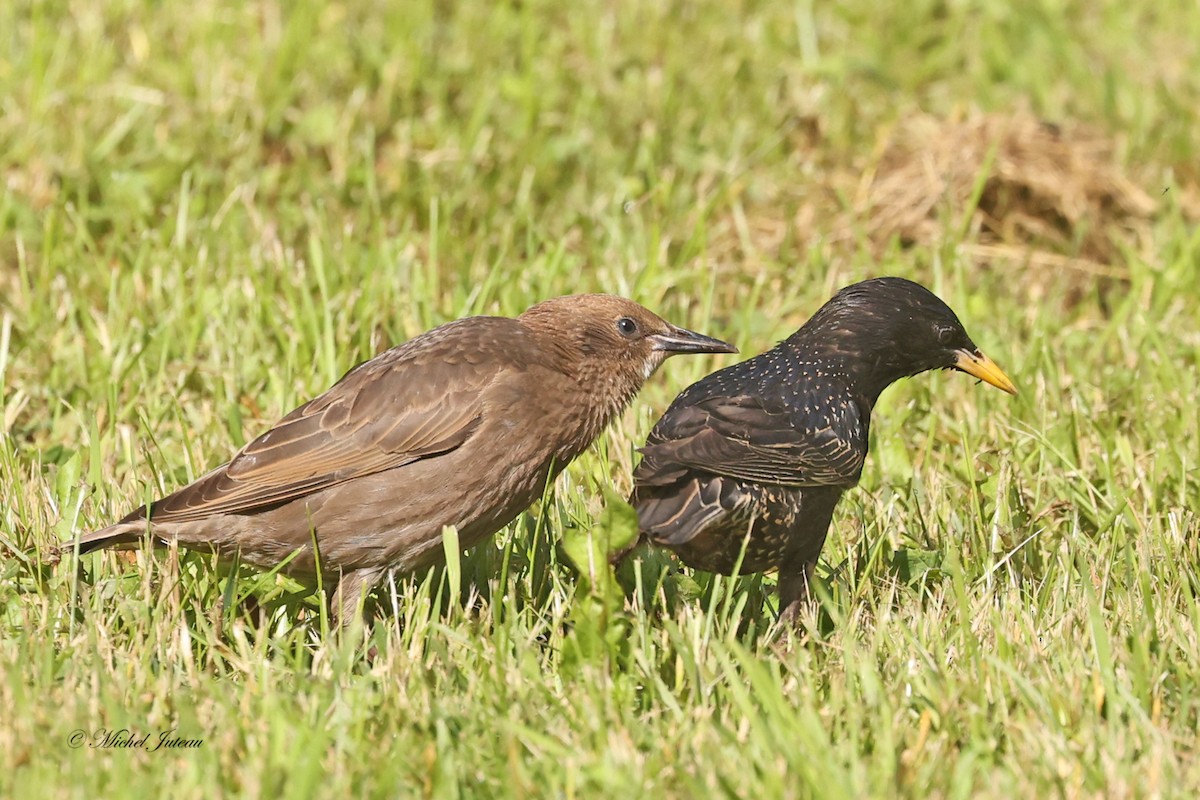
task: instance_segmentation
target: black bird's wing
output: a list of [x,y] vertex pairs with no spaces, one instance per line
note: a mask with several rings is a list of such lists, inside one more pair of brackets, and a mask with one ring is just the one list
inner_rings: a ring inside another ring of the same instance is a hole
[[[796,404],[749,394],[722,395],[720,384],[702,388],[700,397],[680,396],[651,432],[634,476],[635,486],[631,501],[638,511],[640,531],[651,540],[673,548],[688,565],[727,573],[738,560],[742,538],[755,515],[768,511],[770,525],[791,528],[804,497],[811,494],[817,508],[832,508],[843,489],[858,483],[866,453],[866,421],[861,418],[858,406],[848,397],[813,396]],[[743,567],[750,571],[763,570],[780,556],[770,546],[762,552],[748,551]],[[817,512],[804,516],[802,525],[823,537],[830,515]]]
[[690,470],[747,481],[796,487],[809,486],[853,486],[859,479],[866,454],[866,431],[857,406],[851,399],[831,400],[816,408],[792,408],[783,403],[751,394],[710,397],[671,407],[655,427],[642,451],[644,458],[635,472],[635,482],[640,485],[667,485]]
[[[244,513],[290,501],[340,483],[454,450],[468,440],[482,422],[485,389],[497,378],[500,365],[479,351],[504,350],[504,330],[488,331],[511,321],[498,318],[476,318],[474,327],[452,323],[390,350],[355,368],[325,393],[290,413],[271,429],[241,449],[231,461],[150,506],[154,521],[190,521],[221,513]],[[132,512],[122,522],[144,518],[145,508]]]

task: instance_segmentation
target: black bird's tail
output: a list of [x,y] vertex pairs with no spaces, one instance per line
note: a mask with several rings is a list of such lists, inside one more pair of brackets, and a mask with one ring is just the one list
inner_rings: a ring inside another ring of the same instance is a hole
[[670,486],[640,486],[635,489],[631,502],[638,514],[640,531],[644,537],[655,543],[669,547],[682,545],[692,540],[711,524],[727,514],[737,503],[735,482],[715,476],[706,479],[690,475]]

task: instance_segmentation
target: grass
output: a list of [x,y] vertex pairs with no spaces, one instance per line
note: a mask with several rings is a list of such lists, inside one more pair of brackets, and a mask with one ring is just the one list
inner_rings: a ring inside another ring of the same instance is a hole
[[[1200,13],[1193,2],[863,3],[348,3],[93,4],[67,1],[0,3],[0,672],[0,797],[91,796],[100,793],[493,796],[1193,796],[1200,785],[1200,506],[1199,235],[1173,202],[1200,162]],[[471,313],[515,313],[544,296],[597,289],[623,294],[754,354],[790,332],[838,286],[878,273],[915,277],[939,291],[1023,390],[1015,400],[955,375],[923,376],[890,389],[877,409],[864,485],[841,503],[820,569],[827,591],[804,636],[771,635],[773,577],[727,580],[687,572],[661,577],[662,557],[642,562],[639,590],[600,615],[557,546],[599,519],[603,485],[627,491],[636,447],[673,394],[725,360],[674,359],[650,382],[626,417],[564,475],[545,502],[451,569],[413,576],[380,593],[381,619],[364,641],[322,635],[296,585],[178,553],[107,554],[51,569],[36,566],[52,545],[199,474],[358,361],[441,322]],[[821,191],[819,166],[862,163],[894,121],[917,110],[946,115],[973,106],[1083,121],[1112,135],[1124,162],[1165,188],[1147,252],[1124,251],[1119,284],[1020,263],[975,264],[958,225],[935,246],[836,247],[796,213]],[[151,735],[144,748],[71,748],[72,731],[107,728]],[[255,594],[269,611],[267,621],[220,609],[222,597]],[[149,751],[164,730],[203,746]],[[766,236],[762,219],[788,222]]]

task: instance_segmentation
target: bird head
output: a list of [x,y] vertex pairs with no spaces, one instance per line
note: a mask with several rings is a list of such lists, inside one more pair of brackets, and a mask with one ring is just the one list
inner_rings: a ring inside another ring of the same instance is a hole
[[525,325],[553,344],[568,368],[589,381],[595,381],[598,391],[608,382],[622,394],[632,395],[667,357],[683,353],[737,353],[736,348],[723,341],[675,326],[638,304],[620,297],[600,293],[552,298],[530,308],[519,317]]
[[919,284],[902,278],[886,277],[856,283],[839,291],[796,335],[808,331],[808,340],[828,342],[828,347],[860,356],[864,365],[878,378],[878,390],[895,380],[933,369],[951,369],[964,372],[1015,396],[1016,387],[1000,368],[974,344],[956,315],[941,299]]

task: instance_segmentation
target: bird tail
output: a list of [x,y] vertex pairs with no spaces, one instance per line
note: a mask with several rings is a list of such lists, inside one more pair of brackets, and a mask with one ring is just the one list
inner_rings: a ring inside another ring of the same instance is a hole
[[642,537],[658,544],[670,547],[684,545],[693,539],[711,523],[726,514],[733,498],[727,497],[731,482],[718,478],[705,481],[693,478],[666,489],[658,487],[637,487],[643,491],[636,490],[631,501],[637,511]]
[[102,549],[134,545],[142,541],[146,534],[147,522],[144,518],[135,520],[117,523],[83,535],[76,539],[63,543],[59,548],[59,555],[67,555],[77,552],[81,555]]

